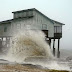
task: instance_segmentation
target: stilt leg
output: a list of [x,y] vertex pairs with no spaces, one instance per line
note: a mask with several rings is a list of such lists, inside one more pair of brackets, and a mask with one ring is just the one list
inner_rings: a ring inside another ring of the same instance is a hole
[[51,49],[51,39],[49,39],[49,45]]
[[55,38],[53,41],[53,54],[55,57]]
[[59,49],[60,43],[60,39],[58,39],[58,47],[57,58],[60,58],[60,53]]

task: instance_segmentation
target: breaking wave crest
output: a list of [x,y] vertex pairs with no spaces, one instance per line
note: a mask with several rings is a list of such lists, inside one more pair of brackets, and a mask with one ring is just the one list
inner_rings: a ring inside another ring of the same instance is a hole
[[49,58],[53,58],[53,56],[50,50],[50,48],[48,44],[47,42],[46,44],[45,37],[44,33],[38,30],[24,30],[22,33],[22,31],[18,33],[17,33],[12,37],[11,42],[11,49],[10,47],[9,51],[7,55],[9,56],[7,56],[9,60],[19,62],[23,62],[25,60],[30,58],[31,57],[36,57]]

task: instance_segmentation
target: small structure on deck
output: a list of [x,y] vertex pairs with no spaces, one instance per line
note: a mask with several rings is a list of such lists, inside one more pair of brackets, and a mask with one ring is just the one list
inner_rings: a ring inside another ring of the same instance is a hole
[[52,38],[53,40],[53,53],[55,56],[55,40],[58,39],[58,51],[57,55],[58,59],[60,56],[60,52],[59,48],[60,38],[62,38],[62,27],[64,24],[57,21],[53,20],[49,18],[39,11],[37,9],[33,8],[32,9],[28,9],[19,11],[12,12],[13,14],[13,19],[8,20],[4,21],[1,21],[0,24],[0,49],[2,45],[2,47],[9,47],[9,43],[10,39],[13,35],[14,32],[17,31],[21,30],[27,25],[33,26],[32,27],[32,29],[35,29],[36,28],[43,31],[46,35],[46,40],[49,44],[50,46],[51,44]]

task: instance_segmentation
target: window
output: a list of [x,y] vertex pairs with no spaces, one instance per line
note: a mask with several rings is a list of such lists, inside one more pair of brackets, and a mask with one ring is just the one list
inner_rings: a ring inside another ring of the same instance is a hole
[[4,32],[7,32],[7,27],[4,27]]
[[62,33],[62,26],[54,26],[54,33]]
[[46,24],[42,24],[42,30],[47,30],[47,25]]

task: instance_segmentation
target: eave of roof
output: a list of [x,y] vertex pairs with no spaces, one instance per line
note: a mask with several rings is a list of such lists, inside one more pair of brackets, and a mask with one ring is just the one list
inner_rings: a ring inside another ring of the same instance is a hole
[[[29,19],[25,17],[20,17],[18,18],[11,19],[9,20],[1,21],[0,24],[2,24],[11,23],[12,21],[24,19]],[[32,18],[34,17],[29,17]]]
[[9,20],[1,21],[0,24],[10,23],[13,19],[11,19]]
[[32,11],[36,8],[30,8],[32,9],[28,9],[17,11],[11,12],[13,13],[17,13],[29,11]]
[[66,25],[65,24],[54,20],[51,21],[55,21],[53,22],[58,23],[62,25]]

